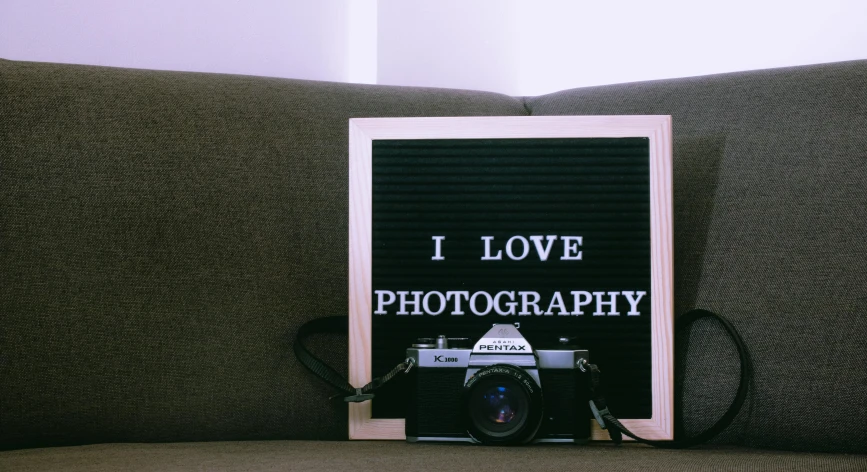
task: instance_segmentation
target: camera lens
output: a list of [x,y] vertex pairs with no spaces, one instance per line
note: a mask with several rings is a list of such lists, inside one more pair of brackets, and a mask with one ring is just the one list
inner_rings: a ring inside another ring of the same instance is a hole
[[510,365],[494,365],[482,369],[469,380],[465,388],[465,408],[468,432],[475,438],[484,443],[491,444],[516,444],[528,441],[534,436],[541,422],[542,416],[542,402],[540,389],[531,376],[524,370]]
[[508,429],[517,425],[526,419],[527,407],[526,396],[516,388],[510,386],[498,385],[489,388],[485,391],[475,395],[472,400],[475,405],[471,405],[473,418],[486,422],[488,426],[497,429]]

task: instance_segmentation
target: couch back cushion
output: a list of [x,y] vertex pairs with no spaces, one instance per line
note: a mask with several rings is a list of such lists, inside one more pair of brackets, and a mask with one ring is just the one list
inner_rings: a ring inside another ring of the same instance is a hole
[[[867,340],[867,61],[852,62],[580,89],[527,99],[532,115],[668,114],[673,116],[674,152],[675,302],[677,314],[696,307],[711,309],[731,318],[750,348],[755,372],[751,394],[735,424],[718,439],[722,442],[787,449],[867,452],[867,370],[863,366]],[[720,416],[734,395],[739,371],[734,346],[713,322],[701,323],[680,339],[678,357],[684,389],[683,427],[689,434],[709,426]],[[688,353],[681,341],[690,339]]]
[[[340,84],[237,76],[151,71],[0,61],[0,448],[120,441],[182,441],[278,438],[337,439],[347,437],[346,404],[326,401],[334,391],[305,371],[292,355],[291,344],[298,326],[314,317],[346,313],[348,241],[347,145],[349,117],[411,116],[526,115],[520,99],[489,93]],[[322,344],[333,366],[346,370],[346,337]]]

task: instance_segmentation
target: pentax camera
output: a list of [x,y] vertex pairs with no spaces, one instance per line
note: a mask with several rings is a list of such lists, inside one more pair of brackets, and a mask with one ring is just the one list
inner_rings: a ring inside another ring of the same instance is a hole
[[430,441],[461,441],[495,445],[509,445],[559,442],[586,443],[590,436],[590,378],[586,365],[589,360],[588,350],[576,349],[567,338],[560,338],[552,348],[534,350],[518,330],[518,325],[496,324],[470,348],[467,338],[448,338],[441,336],[419,340],[407,350],[407,357],[414,361],[416,368],[409,372],[409,401],[405,425],[406,439],[411,442]]

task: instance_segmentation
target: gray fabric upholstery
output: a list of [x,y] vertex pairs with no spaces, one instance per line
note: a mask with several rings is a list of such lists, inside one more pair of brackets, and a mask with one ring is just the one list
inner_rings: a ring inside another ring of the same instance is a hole
[[[0,61],[0,448],[97,442],[347,437],[346,405],[323,401],[334,392],[307,373],[290,352],[296,327],[314,317],[347,312],[347,119],[359,116],[438,116],[526,114],[520,100],[492,93],[354,85],[209,74],[179,73]],[[346,338],[329,347],[331,364],[346,369]]]
[[[729,316],[750,347],[756,373],[752,392],[738,420],[718,441],[752,446],[807,450],[867,451],[867,370],[862,367],[867,345],[867,239],[867,61],[852,62],[570,90],[525,100],[533,115],[671,114],[674,128],[675,300],[677,314],[698,306]],[[738,374],[736,353],[719,328],[708,322],[694,328],[689,352],[680,351],[678,360],[685,361],[684,417],[688,432],[709,426],[732,398]]]
[[453,471],[470,472],[520,470],[570,471],[575,470],[634,471],[763,471],[770,470],[793,471],[862,471],[867,469],[867,455],[815,454],[730,448],[716,448],[680,451],[655,449],[633,445],[616,448],[608,446],[538,446],[518,448],[501,448],[466,445],[414,444],[390,442],[263,441],[159,444],[113,444],[0,452],[0,470],[24,472],[41,472],[54,471],[77,472],[183,471],[192,470],[225,471],[369,471],[376,472],[399,471]]
[[[730,316],[750,346],[757,370],[752,393],[738,421],[718,441],[725,443],[799,450],[867,452],[867,372],[860,364],[865,351],[867,235],[867,61],[573,90],[524,100],[478,92],[351,85],[259,78],[0,61],[0,449],[84,443],[266,439],[337,439],[346,437],[346,404],[322,401],[334,392],[302,369],[290,352],[296,327],[313,317],[344,313],[347,305],[347,119],[354,116],[429,116],[589,114],[672,114],[675,138],[675,295],[678,314],[698,306]],[[291,455],[299,468],[350,463],[356,457],[368,467],[411,464],[418,456],[450,468],[511,464],[521,460],[606,461],[607,468],[657,467],[750,469],[776,465],[807,468],[832,465],[864,468],[863,458],[724,450],[678,452],[599,448],[527,448],[516,451],[403,444],[223,443],[107,446],[2,452],[0,465],[104,467],[160,468],[287,468]],[[693,432],[714,422],[733,394],[737,368],[733,347],[711,322],[694,328],[685,367],[685,428]],[[345,366],[345,338],[319,339],[331,365]]]

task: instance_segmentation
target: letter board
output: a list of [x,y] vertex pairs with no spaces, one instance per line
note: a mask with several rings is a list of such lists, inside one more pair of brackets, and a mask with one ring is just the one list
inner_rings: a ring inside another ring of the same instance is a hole
[[[520,323],[520,330],[535,349],[552,345],[561,336],[574,337],[603,371],[610,408],[633,432],[652,439],[673,438],[673,366],[671,129],[670,116],[561,117],[384,118],[350,119],[350,382],[358,387],[385,373],[405,358],[405,351],[418,337],[467,337],[473,343],[494,323]],[[378,392],[374,401],[350,405],[350,439],[404,439],[403,414],[406,386],[397,381]],[[607,434],[595,427],[593,438],[607,440]]]

